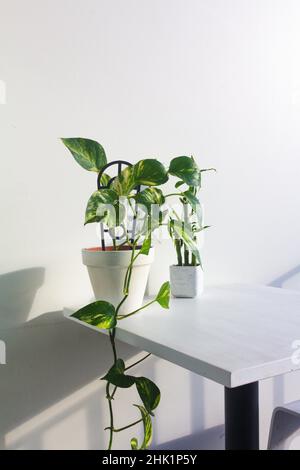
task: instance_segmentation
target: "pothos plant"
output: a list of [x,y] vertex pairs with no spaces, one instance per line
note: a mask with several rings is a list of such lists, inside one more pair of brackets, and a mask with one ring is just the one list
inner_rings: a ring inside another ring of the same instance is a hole
[[[132,166],[128,166],[114,178],[105,173],[101,176],[101,183],[104,187],[94,192],[88,201],[85,216],[85,224],[101,222],[107,228],[115,250],[119,250],[126,244],[131,251],[131,257],[124,280],[123,295],[118,305],[114,305],[104,300],[98,300],[82,308],[73,314],[74,317],[89,324],[108,331],[113,355],[113,364],[102,379],[106,382],[106,397],[108,402],[110,421],[108,428],[109,434],[108,450],[112,448],[114,434],[143,422],[144,437],[140,446],[136,438],[131,438],[131,449],[145,449],[150,445],[152,438],[152,424],[153,412],[160,402],[160,390],[154,382],[145,377],[138,377],[128,374],[128,370],[147,358],[149,354],[130,366],[126,366],[124,360],[118,356],[115,339],[116,329],[118,322],[136,314],[147,307],[156,302],[163,308],[169,308],[170,290],[169,281],[163,284],[155,298],[138,309],[124,314],[120,314],[120,309],[128,297],[131,286],[131,277],[134,264],[138,257],[142,255],[148,255],[151,247],[151,238],[153,231],[162,223],[162,212],[154,224],[151,215],[151,205],[160,207],[164,204],[165,200],[162,190],[157,187],[165,183],[168,179],[168,174],[163,164],[155,159],[143,159]],[[64,138],[62,140],[80,166],[87,170],[99,173],[107,163],[106,155],[102,146],[97,142],[89,139],[77,138]],[[141,416],[130,424],[119,427],[115,424],[113,404],[119,388],[128,388],[135,386],[142,403],[134,405]],[[135,205],[142,205],[145,211],[145,219],[141,226],[135,228],[129,238],[128,221],[129,217],[126,217],[126,201],[133,214],[133,219],[137,217]],[[122,240],[116,240],[115,232],[120,226],[123,230]],[[140,192],[135,192],[136,187],[144,187]]]
[[[91,195],[88,201],[85,214],[85,224],[101,222],[109,233],[114,250],[119,250],[126,245],[131,251],[131,256],[124,280],[123,296],[117,305],[113,305],[105,300],[98,300],[78,310],[73,316],[83,322],[108,331],[113,357],[113,364],[102,379],[106,382],[106,398],[108,403],[110,422],[106,429],[109,433],[108,450],[112,448],[114,434],[130,428],[143,422],[144,437],[140,445],[135,437],[131,439],[131,449],[145,449],[150,445],[152,438],[152,419],[161,397],[160,391],[156,384],[146,377],[139,377],[128,374],[129,370],[149,357],[150,353],[133,364],[127,366],[122,358],[118,355],[115,339],[117,323],[135,314],[156,302],[163,308],[169,308],[170,292],[170,282],[163,283],[155,298],[135,311],[121,314],[120,310],[127,298],[131,287],[131,277],[134,264],[140,255],[148,255],[151,247],[152,234],[160,225],[167,225],[169,233],[175,244],[179,265],[185,264],[200,265],[201,261],[197,243],[197,233],[206,228],[202,226],[201,208],[197,195],[201,185],[201,175],[203,171],[197,165],[193,157],[182,156],[172,159],[168,170],[156,159],[144,159],[126,168],[114,178],[102,170],[107,167],[107,158],[103,147],[97,141],[81,138],[63,138],[62,141],[69,150],[79,165],[85,169],[97,173],[100,178],[101,187]],[[113,403],[119,388],[127,388],[135,386],[142,403],[134,404],[140,416],[132,423],[119,427],[115,423]],[[164,210],[166,197],[177,196],[183,206],[183,216],[173,209]],[[170,175],[178,178],[175,186],[177,193],[164,194],[160,187],[168,181]],[[144,212],[144,218],[141,224],[135,224],[140,206]],[[152,207],[158,207],[158,217],[153,218]],[[189,188],[183,191],[177,190],[185,184]],[[133,221],[135,228],[130,230],[128,226]],[[120,227],[122,231],[122,237],[116,235]],[[128,207],[133,217],[128,217]],[[136,188],[143,188],[137,192]],[[195,217],[194,221],[189,219]]]
[[[182,206],[180,213],[173,208],[170,209],[168,217],[168,228],[171,239],[173,240],[176,251],[178,266],[202,266],[201,258],[198,244],[197,235],[202,231],[210,227],[203,225],[203,216],[202,209],[198,195],[201,188],[202,173],[209,171],[216,171],[214,168],[200,169],[193,157],[183,156],[172,159],[169,168],[169,174],[178,178],[174,186],[178,191],[167,196],[177,196]],[[185,190],[178,190],[184,186]]]

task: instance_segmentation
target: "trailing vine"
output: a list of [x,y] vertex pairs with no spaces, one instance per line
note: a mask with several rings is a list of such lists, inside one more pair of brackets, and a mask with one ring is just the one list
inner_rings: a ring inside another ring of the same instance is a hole
[[[85,306],[73,314],[75,318],[101,329],[107,330],[112,351],[113,363],[102,380],[106,381],[106,396],[109,414],[109,425],[104,429],[109,432],[108,443],[108,450],[112,449],[115,434],[126,430],[142,423],[144,431],[143,440],[140,444],[134,436],[131,440],[131,449],[145,449],[150,445],[152,438],[152,418],[161,398],[160,390],[154,382],[145,377],[138,377],[128,374],[128,371],[148,358],[150,353],[126,367],[124,360],[119,358],[116,345],[117,323],[136,314],[156,302],[163,308],[169,308],[170,292],[170,285],[168,281],[163,283],[155,298],[133,311],[123,312],[126,300],[130,293],[132,273],[136,261],[139,256],[149,256],[153,232],[162,225],[167,225],[171,237],[174,241],[179,265],[188,264],[196,265],[201,263],[196,234],[203,229],[198,210],[199,201],[196,196],[201,183],[201,172],[206,170],[200,170],[192,157],[177,157],[172,159],[168,171],[157,159],[144,159],[133,165],[123,161],[107,163],[105,151],[99,143],[90,139],[76,138],[61,139],[79,165],[89,171],[95,171],[98,175],[97,183],[98,189],[90,197],[86,207],[85,224],[100,223],[101,229],[101,247],[105,251],[105,231],[111,236],[113,250],[118,251],[127,246],[131,251],[130,261],[125,274],[123,288],[123,296],[116,306],[104,300],[97,300]],[[116,394],[119,388],[128,388],[135,386],[141,403],[134,404],[140,415],[133,422],[119,427],[115,426],[114,403]],[[168,211],[162,209],[168,196],[177,196],[183,205],[183,216],[177,214],[174,210]],[[165,196],[159,187],[168,181],[170,174],[178,179],[175,185],[177,192]],[[103,171],[115,164],[118,163],[118,176],[112,177]],[[128,230],[128,219],[124,199],[132,215],[131,219],[132,229]],[[144,221],[139,225],[137,210],[140,206],[144,212]],[[155,205],[158,209],[158,217],[153,218],[152,209]],[[179,187],[185,184],[189,188],[185,191],[178,191]],[[190,223],[190,216],[196,214],[196,221]],[[116,234],[118,228],[122,229],[122,236]],[[168,222],[164,222],[165,215],[169,215]],[[121,171],[123,164],[129,165]]]

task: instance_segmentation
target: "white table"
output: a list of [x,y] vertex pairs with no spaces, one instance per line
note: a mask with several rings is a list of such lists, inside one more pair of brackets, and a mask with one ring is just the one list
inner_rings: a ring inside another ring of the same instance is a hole
[[[300,339],[300,293],[271,287],[236,285],[207,288],[201,299],[171,299],[170,310],[165,310],[156,304],[132,317],[118,323],[116,338],[185,368],[223,385],[225,389],[225,439],[226,449],[257,449],[259,445],[259,426],[258,381],[267,378],[300,369],[300,364],[292,360],[294,340]],[[103,331],[70,317],[74,310],[65,308],[65,316],[71,320],[103,333]]]

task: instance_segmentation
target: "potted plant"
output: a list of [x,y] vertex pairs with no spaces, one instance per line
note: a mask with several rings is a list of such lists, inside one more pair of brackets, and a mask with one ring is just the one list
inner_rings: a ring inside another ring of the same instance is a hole
[[[152,381],[145,377],[136,377],[126,372],[145,359],[150,355],[127,367],[118,355],[115,340],[117,322],[136,314],[148,306],[156,302],[164,308],[169,308],[170,290],[169,281],[163,284],[154,299],[142,306],[141,303],[145,288],[147,273],[138,269],[147,265],[144,259],[152,256],[151,240],[153,231],[162,223],[163,214],[159,209],[158,218],[153,220],[150,208],[154,205],[160,207],[166,202],[163,193],[157,186],[162,184],[168,180],[168,175],[163,165],[155,159],[140,160],[135,166],[124,162],[117,162],[119,169],[117,177],[110,177],[105,171],[108,165],[103,147],[95,141],[80,138],[62,139],[78,163],[87,170],[98,172],[98,189],[91,196],[88,202],[85,217],[85,223],[101,223],[101,247],[83,252],[83,262],[87,264],[97,300],[85,306],[72,315],[79,320],[108,331],[112,349],[113,363],[103,379],[106,383],[106,395],[109,409],[110,423],[107,429],[109,433],[108,450],[112,448],[114,434],[143,422],[144,437],[140,446],[136,438],[131,439],[131,449],[145,449],[150,445],[152,437],[152,424],[153,412],[160,402],[160,390]],[[135,404],[139,416],[134,422],[120,427],[116,426],[113,405],[118,388],[128,388],[135,386],[142,403]],[[138,221],[137,205],[142,207],[144,216],[142,222]],[[108,250],[105,242],[104,229],[112,239]],[[126,217],[127,206],[132,212],[133,218]],[[103,288],[105,276],[111,281],[105,284],[107,291]],[[124,163],[128,165],[121,171],[120,164]],[[128,218],[133,226],[128,230]],[[136,289],[140,289],[139,297],[136,296]],[[107,275],[112,269],[114,274]]]
[[[141,241],[146,234],[138,232],[136,209],[138,204],[139,210],[146,204],[149,208],[150,204],[162,205],[164,201],[162,192],[153,186],[160,186],[168,180],[168,175],[164,166],[157,159],[149,159],[141,160],[134,165],[124,161],[120,161],[108,163],[104,149],[98,142],[89,139],[77,138],[63,138],[62,140],[80,166],[89,171],[93,171],[98,174],[97,183],[97,189],[88,200],[85,216],[85,224],[100,223],[101,246],[82,249],[82,259],[87,268],[93,290],[96,299],[105,299],[115,305],[123,294],[123,286],[127,268],[130,263],[133,242],[138,234],[139,242],[135,248],[138,254],[141,247]],[[120,313],[124,313],[138,309],[141,305],[143,300],[149,273],[150,266],[154,258],[154,250],[151,246],[147,255],[142,253],[137,258],[132,269],[131,278],[132,290],[122,305]],[[117,166],[118,172],[117,177],[112,177],[107,171],[113,171]]]
[[[169,233],[174,243],[177,257],[177,265],[170,266],[170,274],[171,292],[174,297],[194,298],[200,295],[203,290],[203,274],[201,258],[199,250],[198,238],[200,233],[209,227],[203,225],[203,215],[201,205],[198,197],[201,186],[202,173],[208,171],[216,171],[212,168],[206,169],[200,169],[193,157],[183,156],[172,159],[168,173],[176,177],[175,188],[178,191],[167,196],[177,196],[181,202],[181,212],[171,208],[168,220],[168,225]],[[178,190],[183,187],[185,189]]]

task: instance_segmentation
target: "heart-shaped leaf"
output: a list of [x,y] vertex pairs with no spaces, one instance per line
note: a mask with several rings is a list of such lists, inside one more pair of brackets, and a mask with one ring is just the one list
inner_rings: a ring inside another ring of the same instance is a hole
[[112,366],[108,372],[102,379],[107,381],[116,386],[122,388],[128,388],[132,386],[135,382],[135,378],[134,377],[129,375],[125,375],[125,365],[123,360],[121,359],[117,359],[116,363]]
[[189,186],[201,186],[201,173],[193,157],[184,156],[180,156],[173,159],[171,161],[169,169],[169,173],[174,176],[178,177],[178,178]]
[[120,196],[126,196],[130,194],[131,192],[137,185],[134,180],[133,175],[133,167],[127,166],[113,181],[111,185],[111,188],[115,190]]
[[111,304],[105,301],[99,300],[87,305],[70,316],[72,316],[84,322],[97,327],[100,329],[110,329],[116,327],[116,314],[115,307]]
[[120,195],[124,195],[126,196],[130,194],[132,190],[141,185],[150,186],[156,186],[164,183],[168,180],[168,176],[167,172],[165,168],[158,160],[154,159],[145,159],[140,161],[131,167],[126,167],[114,180],[111,187]]
[[[152,423],[150,415],[144,407],[139,405],[133,405],[135,406],[139,409],[142,417],[144,429],[144,435],[143,442],[140,448],[142,450],[147,449],[147,447],[151,444],[153,431],[152,430]],[[138,445],[138,441],[136,438],[132,438],[131,441],[131,446],[132,450],[136,450],[139,448]]]
[[73,156],[80,166],[89,171],[99,172],[102,167],[106,165],[107,161],[105,152],[103,148],[99,143],[95,141],[90,139],[80,138],[63,138],[61,139],[64,144],[70,151]]
[[87,205],[85,216],[85,225],[89,223],[100,222],[100,221],[106,224],[109,228],[116,227],[120,225],[124,219],[125,213],[125,209],[119,198],[118,194],[114,190],[110,189],[102,189],[94,192],[90,198]]
[[168,309],[169,308],[170,294],[170,284],[167,280],[161,287],[157,295],[155,300],[164,308]]
[[142,209],[146,208],[146,212],[151,215],[151,209],[152,205],[160,206],[165,203],[165,198],[161,190],[157,188],[153,187],[150,187],[145,189],[139,193],[137,193],[135,197],[135,201],[140,205]]
[[140,250],[140,254],[147,255],[148,255],[151,248],[151,235],[147,238],[145,238],[145,239]]
[[108,186],[109,180],[110,182],[111,176],[109,174],[105,173],[104,172],[101,176],[100,181],[101,186],[105,186],[104,187]]
[[135,381],[138,393],[147,411],[150,413],[157,407],[160,401],[161,396],[160,391],[156,384],[147,378],[143,377],[136,377]]
[[140,161],[133,166],[133,174],[134,180],[137,185],[154,186],[160,185],[168,181],[168,175],[166,170],[164,166],[158,160],[154,159],[145,159]]

